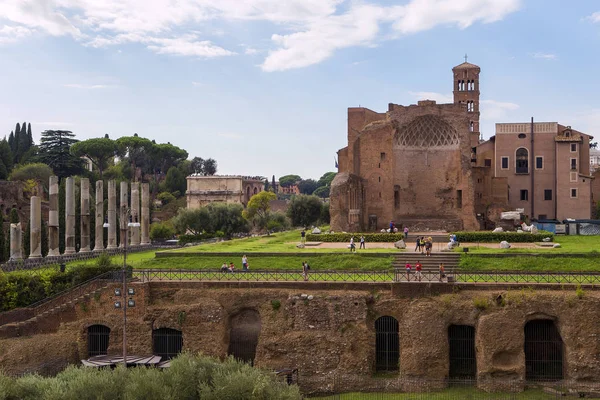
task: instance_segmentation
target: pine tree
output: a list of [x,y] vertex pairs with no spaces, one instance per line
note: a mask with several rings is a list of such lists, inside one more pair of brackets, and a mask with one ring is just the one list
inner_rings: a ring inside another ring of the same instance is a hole
[[16,209],[16,208],[13,207],[10,212],[9,216],[10,222],[11,224],[16,223],[17,223],[20,221],[18,213]]
[[73,138],[76,136],[69,131],[56,131],[48,130],[42,132],[39,147],[39,153],[37,157],[38,161],[47,164],[56,174],[60,178],[76,175],[83,171],[81,158],[75,156],[70,153],[70,147],[79,140]]
[[34,143],[32,135],[31,124],[29,123],[28,122],[27,133],[29,145],[30,148]]
[[[7,179],[8,175],[11,171],[13,167],[13,155],[10,148],[9,142],[4,138],[0,143],[0,179]],[[5,167],[6,172],[1,171],[3,165],[4,169]]]
[[15,136],[13,131],[12,130],[9,136],[8,141],[10,148],[12,154],[14,155],[15,147],[14,149],[15,143]]
[[14,148],[12,149],[13,157],[13,161],[16,165],[19,161],[18,156],[19,158],[19,150],[20,138],[21,128],[19,123],[17,123],[15,128],[14,139]]
[[4,221],[3,214],[4,213],[0,212],[0,263],[5,262],[8,258],[6,254],[6,242],[5,244],[6,238],[4,228]]

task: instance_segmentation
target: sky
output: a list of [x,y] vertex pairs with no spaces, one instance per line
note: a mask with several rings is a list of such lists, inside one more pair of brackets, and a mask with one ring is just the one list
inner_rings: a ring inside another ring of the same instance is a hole
[[408,105],[423,99],[452,102],[452,68],[467,59],[481,67],[481,131],[485,139],[493,135],[496,122],[555,121],[600,138],[600,79],[600,0],[259,0],[0,0],[0,135],[8,135],[17,122],[30,121],[36,142],[44,129],[70,129],[81,140],[108,134],[112,138],[137,135],[185,148],[191,156],[217,159],[219,174],[275,176],[290,174],[316,179],[328,171],[335,171],[336,152],[347,145],[347,108],[361,106],[385,113],[388,103]]

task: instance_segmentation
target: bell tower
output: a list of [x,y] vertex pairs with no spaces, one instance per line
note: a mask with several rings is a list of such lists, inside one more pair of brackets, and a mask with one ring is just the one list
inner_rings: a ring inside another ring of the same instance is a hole
[[453,68],[453,91],[454,103],[462,104],[465,106],[470,117],[470,123],[469,127],[471,140],[471,146],[474,147],[479,143],[480,129],[480,112],[479,108],[480,102],[480,94],[479,85],[480,67],[476,65],[467,62],[467,55],[465,55],[465,62]]

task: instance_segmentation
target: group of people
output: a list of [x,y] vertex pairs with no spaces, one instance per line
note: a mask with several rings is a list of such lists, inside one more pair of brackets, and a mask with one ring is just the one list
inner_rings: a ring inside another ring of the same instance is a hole
[[425,238],[424,236],[420,236],[422,237],[417,237],[416,242],[415,252],[419,251],[426,256],[431,256],[431,253],[433,245],[433,241],[432,237]]
[[[422,279],[422,265],[419,260],[415,265],[415,278],[420,282]],[[439,268],[439,281],[442,282],[444,278],[446,278],[445,268],[443,263],[440,263]],[[410,263],[406,263],[405,269],[406,271],[406,277],[407,281],[411,281],[411,277],[412,267]]]
[[[235,272],[235,266],[233,262],[230,262],[228,265],[225,261],[221,267],[221,272],[231,272],[231,273]],[[246,255],[243,255],[242,260],[242,271],[248,271],[249,269],[248,259]]]
[[[355,252],[356,250],[355,242],[354,241],[354,237],[351,237],[349,246],[350,252]],[[365,240],[364,236],[361,236],[359,240],[360,244],[360,249],[366,249]]]

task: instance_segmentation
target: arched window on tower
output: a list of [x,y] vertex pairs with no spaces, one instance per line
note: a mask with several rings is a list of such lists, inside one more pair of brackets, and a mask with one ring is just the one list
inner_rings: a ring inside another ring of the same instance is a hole
[[470,121],[470,126],[469,128],[470,132],[474,132],[474,125],[473,121]]
[[467,104],[467,111],[469,112],[473,112],[473,101],[468,101]]

